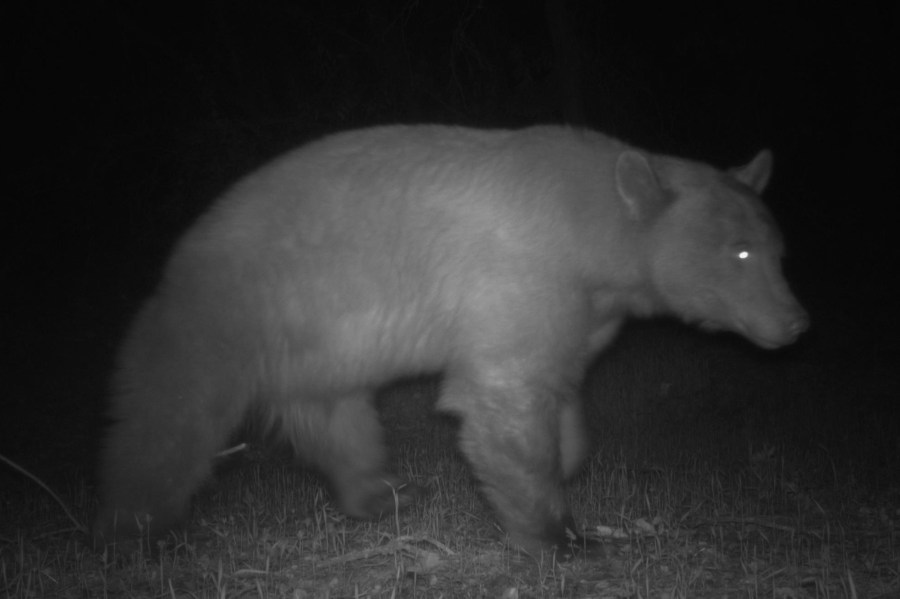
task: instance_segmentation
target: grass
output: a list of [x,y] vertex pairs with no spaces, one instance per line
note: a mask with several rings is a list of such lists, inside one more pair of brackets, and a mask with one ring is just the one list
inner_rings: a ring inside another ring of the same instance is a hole
[[[374,523],[350,520],[335,510],[319,477],[298,468],[278,450],[251,450],[224,459],[215,479],[198,495],[190,528],[153,556],[100,555],[88,550],[55,501],[24,477],[8,476],[0,490],[0,597],[309,597],[595,597],[900,598],[900,488],[893,455],[874,465],[865,451],[852,451],[819,420],[778,422],[778,416],[709,402],[722,353],[679,351],[681,361],[650,357],[637,369],[628,346],[602,364],[586,395],[606,398],[587,404],[597,446],[581,474],[570,483],[569,496],[577,522],[599,546],[589,556],[563,560],[546,555],[535,561],[509,549],[469,470],[455,449],[454,422],[429,414],[435,391],[430,384],[388,392],[381,402],[399,472],[428,490],[414,507]],[[787,395],[814,385],[803,363],[783,370],[752,366],[756,357],[737,361],[748,381],[735,374],[725,390],[736,396],[751,387]],[[57,490],[81,520],[87,521],[96,503],[83,473],[74,472]],[[882,448],[892,440],[872,429],[868,440]],[[657,351],[671,355],[665,342]]]

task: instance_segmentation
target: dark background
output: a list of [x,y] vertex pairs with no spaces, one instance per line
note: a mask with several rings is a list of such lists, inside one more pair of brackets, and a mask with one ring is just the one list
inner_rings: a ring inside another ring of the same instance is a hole
[[144,3],[91,1],[9,2],[2,9],[9,65],[3,68],[5,109],[3,188],[3,306],[0,322],[6,370],[0,429],[0,451],[50,480],[67,473],[91,474],[107,378],[115,348],[129,317],[152,288],[172,241],[234,179],[285,149],[332,131],[381,123],[441,122],[479,126],[522,126],[546,121],[585,124],[649,149],[701,159],[723,167],[744,164],[763,146],[774,149],[776,173],[767,198],[787,234],[787,274],[813,318],[813,328],[797,346],[765,358],[744,342],[661,326],[663,336],[633,326],[629,359],[638,369],[644,347],[675,336],[714,349],[733,364],[774,364],[779,368],[806,368],[789,392],[766,397],[749,387],[747,398],[777,412],[796,413],[792,401],[809,409],[789,424],[823,442],[869,444],[873,459],[889,468],[900,463],[898,357],[898,262],[897,207],[898,20],[896,3],[708,3],[566,0],[558,2],[427,1],[373,2],[313,1]]

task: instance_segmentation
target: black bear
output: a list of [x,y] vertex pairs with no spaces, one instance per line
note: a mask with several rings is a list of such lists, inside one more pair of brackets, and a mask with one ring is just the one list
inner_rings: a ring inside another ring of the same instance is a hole
[[150,536],[164,534],[186,518],[192,494],[210,473],[212,459],[251,407],[258,407],[304,459],[327,475],[341,509],[354,517],[375,517],[392,507],[399,478],[387,471],[382,431],[372,401],[373,390],[401,376],[437,371],[445,375],[438,408],[461,416],[461,446],[513,543],[531,553],[564,543],[570,520],[563,484],[579,467],[587,447],[576,390],[591,356],[610,342],[626,317],[670,313],[708,328],[734,330],[766,349],[792,343],[807,326],[807,315],[789,290],[781,272],[782,238],[759,196],[770,178],[771,154],[764,150],[746,166],[723,172],[701,163],[645,152],[595,132],[554,126],[492,131],[434,126],[393,126],[337,134],[297,149],[243,179],[227,192],[176,245],[157,290],[138,314],[120,351],[111,402],[112,423],[101,462],[101,508],[94,527],[95,544],[133,539],[148,521]]

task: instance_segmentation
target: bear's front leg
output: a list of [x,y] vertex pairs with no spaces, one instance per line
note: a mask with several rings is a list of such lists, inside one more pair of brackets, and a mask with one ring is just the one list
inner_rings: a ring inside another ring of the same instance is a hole
[[536,557],[541,551],[565,547],[571,538],[573,523],[564,495],[562,458],[560,448],[560,409],[563,401],[557,393],[544,387],[483,378],[479,381],[470,377],[451,377],[445,383],[445,389],[440,404],[442,408],[462,415],[461,447],[471,464],[512,543]]

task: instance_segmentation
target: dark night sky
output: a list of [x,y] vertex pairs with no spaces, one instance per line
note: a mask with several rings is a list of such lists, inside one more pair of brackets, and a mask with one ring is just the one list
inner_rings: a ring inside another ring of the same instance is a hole
[[[882,377],[894,371],[899,352],[896,279],[900,258],[896,237],[897,113],[897,4],[838,6],[798,2],[696,4],[568,0],[564,49],[555,44],[541,2],[287,2],[129,3],[92,1],[16,3],[3,9],[11,65],[4,68],[7,106],[4,133],[8,156],[5,170],[2,334],[7,351],[4,425],[0,426],[0,452],[32,465],[50,436],[80,457],[90,456],[104,382],[116,341],[138,301],[151,288],[170,243],[228,182],[279,152],[319,134],[358,126],[394,122],[442,122],[484,126],[511,126],[564,121],[581,102],[586,123],[649,149],[681,154],[725,166],[743,163],[764,145],[775,149],[776,177],[768,198],[788,236],[790,275],[816,326],[804,342],[813,359],[870,363],[870,370],[856,364],[848,376]],[[561,67],[576,73],[574,88],[566,87]],[[896,378],[883,383],[893,393]]]

